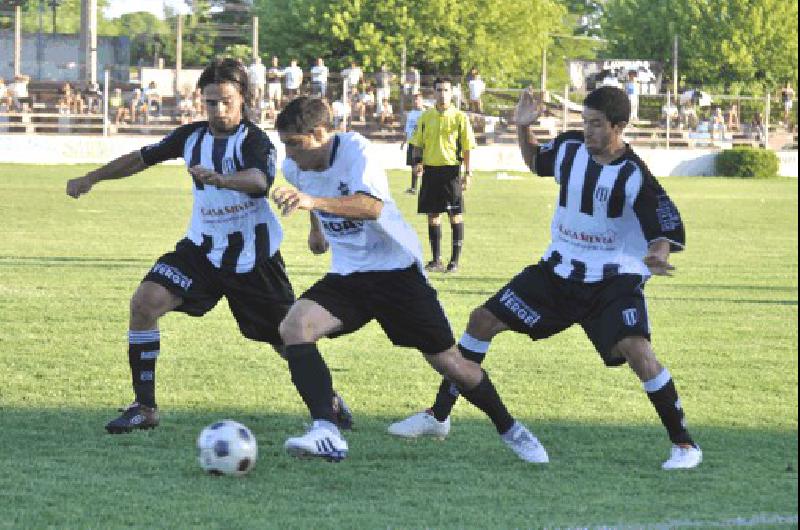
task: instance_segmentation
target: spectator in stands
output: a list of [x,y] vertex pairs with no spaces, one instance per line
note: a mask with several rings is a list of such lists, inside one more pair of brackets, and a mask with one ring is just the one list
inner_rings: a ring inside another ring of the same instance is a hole
[[266,72],[267,84],[267,99],[271,101],[273,106],[276,110],[280,108],[282,100],[281,78],[284,74],[284,70],[279,67],[279,60],[277,56],[273,56],[271,66]]
[[311,68],[311,95],[314,97],[318,97],[322,98],[326,97],[329,72],[328,68],[325,64],[323,58],[319,57],[316,61],[316,65]]
[[361,96],[357,86],[350,86],[349,90],[347,103],[350,110],[349,116],[352,124],[354,117],[358,112],[360,106],[360,102]]
[[144,92],[144,100],[146,105],[145,114],[145,122],[147,123],[157,108],[157,115],[159,118],[162,114],[163,100],[155,81],[151,81],[148,86],[148,87]]
[[384,98],[381,107],[380,113],[378,117],[379,127],[382,129],[389,126],[394,119],[394,115],[393,108],[388,98]]
[[360,122],[365,123],[367,114],[372,115],[375,113],[376,100],[375,89],[370,85],[366,85],[364,91],[360,95],[360,99],[358,108],[359,114]]
[[191,91],[189,88],[185,88],[183,92],[180,95],[178,105],[178,116],[180,124],[188,124],[192,122],[194,117],[194,103]]
[[115,88],[109,98],[109,119],[113,116],[115,125],[120,125],[125,119],[130,120],[130,113],[129,109],[126,105],[123,96],[121,88]]
[[303,79],[303,71],[298,65],[296,59],[292,59],[289,66],[284,70],[284,74],[286,93],[287,96],[290,100],[299,95],[299,94]]
[[260,106],[260,102],[264,97],[265,92],[266,68],[262,63],[261,59],[258,55],[248,69],[248,80],[250,87],[250,95],[252,99],[251,105],[255,107]]
[[727,114],[727,128],[729,131],[738,130],[740,129],[740,120],[738,108],[738,105],[732,104]]
[[9,88],[5,83],[4,79],[0,77],[0,112],[8,112],[13,105],[13,100]]
[[391,84],[395,77],[394,74],[390,73],[386,64],[382,64],[380,71],[375,74],[376,90],[375,99],[377,107],[376,112],[379,116],[382,112],[383,101],[391,99]]
[[57,107],[60,114],[68,114],[73,112],[73,108],[75,97],[75,93],[71,85],[66,81],[59,90],[59,98],[57,102]]
[[475,78],[478,74],[478,70],[476,66],[472,66],[469,72],[466,77],[466,80],[467,84]]
[[351,61],[349,67],[342,71],[341,73],[343,81],[343,94],[351,94],[353,88],[358,89],[360,83],[363,79],[363,71],[357,64],[355,61]]
[[347,121],[350,110],[347,104],[341,100],[336,100],[331,104],[332,122],[334,131],[345,132],[347,131]]
[[404,94],[407,95],[414,95],[420,92],[421,88],[421,77],[419,69],[413,66],[409,66],[406,72],[403,86]]
[[103,98],[103,94],[98,83],[91,83],[84,92],[84,96],[86,104],[86,112],[91,113],[101,113],[101,105]]
[[137,122],[141,112],[146,114],[147,110],[147,106],[143,92],[140,88],[135,88],[131,95],[130,99],[128,103],[130,111],[130,118],[133,123]]
[[638,71],[634,70],[628,71],[628,77],[625,86],[625,90],[631,105],[631,110],[630,117],[631,121],[638,121],[639,100],[640,90],[638,79]]
[[12,107],[18,111],[25,111],[30,107],[31,101],[28,90],[28,84],[30,80],[29,76],[22,74],[14,76],[14,81],[10,86],[10,94],[12,98]]
[[750,137],[760,142],[763,141],[765,129],[764,131],[763,117],[761,112],[756,111],[750,123]]
[[482,113],[482,95],[486,88],[486,86],[477,69],[473,67],[472,77],[468,82],[469,100],[468,104],[470,112]]
[[717,106],[714,110],[711,117],[710,122],[710,131],[711,139],[713,140],[716,132],[719,132],[719,140],[724,140],[725,132],[725,118],[721,107]]
[[795,92],[792,87],[790,82],[787,81],[781,92],[781,98],[784,110],[783,119],[783,123],[787,129],[791,129],[793,101],[795,96]]

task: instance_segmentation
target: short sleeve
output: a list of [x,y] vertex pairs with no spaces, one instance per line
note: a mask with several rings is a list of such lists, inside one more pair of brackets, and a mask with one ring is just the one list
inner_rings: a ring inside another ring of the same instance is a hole
[[477,144],[475,138],[474,131],[466,114],[461,114],[461,122],[459,134],[463,152],[464,151],[474,150]]
[[559,135],[546,143],[539,146],[535,159],[535,166],[536,174],[540,176],[555,176],[555,167],[558,150],[563,143],[570,140],[583,142],[583,133],[578,131],[570,131]]
[[165,161],[183,157],[184,153],[184,147],[187,140],[192,133],[204,124],[199,122],[182,126],[176,129],[157,143],[145,146],[141,150],[141,156],[146,165],[151,166]]
[[272,185],[276,176],[276,149],[266,133],[255,127],[250,127],[247,135],[242,144],[242,169],[257,169],[264,173],[267,178],[268,184]]
[[351,194],[363,193],[382,201],[391,200],[386,174],[381,164],[377,162],[378,158],[369,154],[369,146],[365,141],[352,149],[347,155],[347,185]]

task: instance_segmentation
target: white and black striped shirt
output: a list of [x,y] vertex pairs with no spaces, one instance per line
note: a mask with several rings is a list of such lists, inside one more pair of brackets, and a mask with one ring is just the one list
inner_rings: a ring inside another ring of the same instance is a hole
[[[195,179],[193,211],[186,237],[203,252],[214,266],[223,270],[240,273],[252,271],[255,264],[273,255],[278,249],[282,239],[282,229],[276,216],[269,206],[266,193],[252,194],[203,184]],[[273,184],[276,173],[276,150],[266,133],[251,122],[244,119],[234,134],[224,138],[214,138],[208,127],[208,122],[197,122],[179,127],[158,143],[144,147],[141,152],[144,162],[149,165],[182,157],[188,167],[199,165],[223,175],[253,168],[261,170],[267,177],[268,187]]]
[[541,176],[553,176],[560,186],[559,199],[551,226],[552,242],[542,258],[556,274],[565,278],[586,283],[599,281],[621,274],[637,274],[648,278],[651,273],[643,261],[650,243],[659,239],[670,240],[672,252],[682,250],[685,243],[684,227],[677,208],[658,182],[629,146],[621,157],[609,164],[601,165],[594,161],[585,146],[582,132],[566,132],[540,148],[535,161],[536,172]]

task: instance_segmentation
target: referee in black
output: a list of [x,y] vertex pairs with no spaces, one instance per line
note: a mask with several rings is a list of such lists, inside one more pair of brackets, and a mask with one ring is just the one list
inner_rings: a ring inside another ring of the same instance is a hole
[[[426,270],[433,272],[456,272],[463,244],[464,232],[463,216],[464,206],[462,193],[467,189],[472,175],[470,164],[470,152],[476,145],[473,131],[466,114],[451,105],[453,93],[451,82],[443,78],[437,78],[434,83],[436,105],[420,116],[418,125],[409,142],[413,148],[414,173],[423,177],[418,200],[418,213],[427,214],[429,237],[433,258],[426,266]],[[444,211],[448,214],[452,230],[452,254],[446,269],[441,260],[441,215]],[[464,166],[464,175],[460,174],[462,162]]]

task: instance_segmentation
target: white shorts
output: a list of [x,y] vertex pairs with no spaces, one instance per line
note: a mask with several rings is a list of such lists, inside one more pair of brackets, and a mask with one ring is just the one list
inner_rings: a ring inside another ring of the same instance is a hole
[[282,92],[281,88],[282,88],[280,83],[269,83],[267,87],[267,97],[272,100],[281,99]]

